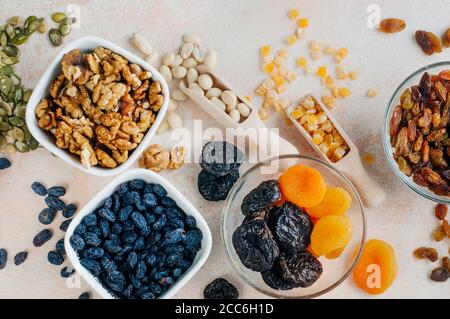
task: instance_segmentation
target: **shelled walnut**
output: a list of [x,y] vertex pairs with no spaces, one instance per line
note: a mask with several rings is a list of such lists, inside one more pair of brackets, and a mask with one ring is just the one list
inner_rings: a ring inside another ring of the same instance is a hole
[[38,119],[39,126],[53,135],[57,146],[79,156],[82,164],[87,168],[98,165],[107,168],[114,168],[126,161],[133,150],[141,143],[145,134],[153,124],[157,114],[164,102],[161,86],[158,81],[153,81],[151,72],[143,70],[140,66],[131,63],[121,56],[104,47],[96,47],[94,51],[82,54],[77,49],[65,54],[61,62],[62,71],[51,84],[48,98],[44,98],[36,108],[35,113]]
[[183,146],[176,146],[171,149],[170,152],[163,149],[161,145],[157,144],[152,144],[145,150],[142,157],[140,158],[139,163],[140,167],[148,169],[159,173],[160,172],[165,169],[177,169],[181,167],[184,163],[184,159],[186,151]]

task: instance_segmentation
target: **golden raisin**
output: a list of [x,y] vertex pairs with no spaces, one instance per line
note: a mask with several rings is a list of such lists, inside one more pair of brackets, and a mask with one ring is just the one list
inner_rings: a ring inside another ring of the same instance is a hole
[[438,257],[438,253],[436,249],[433,248],[421,247],[415,250],[413,254],[418,259],[427,259],[433,262],[437,261]]
[[421,30],[417,30],[415,34],[415,38],[417,42],[425,54],[430,55],[434,53],[438,53],[442,52],[442,45],[440,39],[434,33]]
[[394,18],[387,18],[389,19],[385,19],[380,22],[380,30],[385,33],[395,33],[403,31],[405,29],[406,25],[405,21],[400,19]]
[[450,46],[450,28],[444,33],[443,37],[442,42],[445,47],[449,48]]
[[432,234],[433,239],[438,242],[439,242],[445,239],[447,236],[446,232],[443,225],[441,223],[435,230]]
[[446,268],[450,271],[450,258],[446,256],[442,258],[441,262],[442,266]]
[[444,220],[446,217],[448,210],[448,209],[447,205],[439,204],[438,204],[435,209],[435,216],[440,220]]

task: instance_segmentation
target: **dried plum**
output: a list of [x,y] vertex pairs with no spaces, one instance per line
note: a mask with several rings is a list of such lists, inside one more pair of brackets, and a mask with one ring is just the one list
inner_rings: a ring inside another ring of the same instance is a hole
[[33,182],[31,186],[32,191],[36,194],[42,197],[47,195],[47,191],[46,187],[42,184],[38,182]]
[[47,256],[48,262],[54,265],[60,265],[64,262],[64,258],[63,255],[56,251],[50,251]]
[[235,286],[223,278],[217,278],[206,286],[203,293],[204,299],[223,299],[227,300],[234,299],[238,299],[239,295],[239,292]]
[[274,269],[267,271],[266,271],[261,274],[262,276],[263,281],[270,287],[277,290],[290,290],[296,287],[291,283],[285,280],[279,273],[278,269],[274,267]]
[[287,281],[291,283],[296,287],[301,287],[305,288],[310,286],[319,279],[323,271],[321,263],[308,251],[304,251],[297,253],[282,253],[277,264],[280,270],[282,277]]
[[2,248],[1,250],[0,248],[0,270],[4,269],[6,265],[7,261],[7,259],[8,255],[6,250]]
[[280,192],[278,181],[275,180],[263,181],[257,188],[252,190],[249,194],[245,196],[242,203],[241,208],[242,213],[247,216],[258,212],[270,206],[276,202],[281,199],[281,190]]
[[36,247],[40,247],[47,242],[47,241],[51,239],[53,234],[52,230],[48,229],[44,229],[35,236],[33,240],[33,245]]
[[281,248],[290,252],[297,252],[305,250],[310,243],[310,238],[313,227],[313,224],[308,215],[301,209],[291,202],[287,202],[270,214],[269,219],[269,227]]
[[17,253],[14,258],[14,264],[17,266],[21,264],[26,260],[28,256],[28,252],[27,251],[24,251]]
[[0,158],[0,170],[6,169],[10,167],[11,167],[11,162],[6,158]]
[[243,161],[244,156],[242,152],[232,144],[227,142],[219,141],[208,142],[203,148],[202,155],[200,160],[200,164],[203,169],[209,173],[216,176],[224,176],[238,169]]
[[244,266],[254,271],[263,272],[271,269],[279,254],[279,248],[269,229],[263,221],[259,219],[255,219],[244,223],[239,227],[236,230],[233,234],[232,242],[236,252]]
[[38,219],[41,224],[48,225],[52,223],[55,217],[57,212],[52,208],[47,207],[40,212],[38,216]]
[[215,176],[209,173],[205,170],[202,170],[198,177],[198,187],[199,191],[203,198],[209,201],[221,201],[226,199],[231,189],[239,178],[239,171],[235,170],[227,175],[223,176]]

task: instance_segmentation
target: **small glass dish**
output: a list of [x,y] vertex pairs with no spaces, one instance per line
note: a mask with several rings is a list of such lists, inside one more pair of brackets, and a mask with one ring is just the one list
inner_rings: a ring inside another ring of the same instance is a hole
[[396,161],[393,156],[394,149],[391,145],[389,132],[390,126],[390,122],[394,108],[400,104],[400,95],[408,88],[415,85],[418,85],[423,74],[426,72],[430,73],[431,75],[440,73],[442,71],[450,68],[450,61],[444,61],[425,66],[417,70],[404,80],[395,91],[389,102],[387,110],[384,119],[382,136],[383,138],[383,147],[388,161],[396,176],[411,189],[418,194],[432,201],[444,204],[450,204],[450,197],[446,196],[440,196],[435,194],[426,187],[420,186],[413,181],[411,177],[409,177],[402,172],[400,170]]
[[[221,229],[222,239],[231,265],[243,281],[258,291],[270,297],[285,299],[301,299],[317,297],[334,289],[346,279],[352,272],[361,254],[366,236],[366,223],[364,210],[359,195],[349,180],[330,165],[320,160],[310,157],[298,155],[285,155],[261,162],[250,168],[237,182],[229,194],[223,211]],[[340,257],[334,260],[329,260],[324,257],[319,258],[323,268],[323,272],[320,278],[311,286],[307,288],[298,288],[284,291],[272,289],[262,279],[260,273],[250,270],[242,264],[233,247],[232,238],[234,232],[241,224],[245,217],[241,212],[240,208],[243,198],[263,181],[277,179],[281,175],[280,171],[271,169],[273,173],[268,173],[268,167],[287,167],[297,164],[302,164],[317,169],[322,175],[328,185],[342,187],[349,193],[352,199],[352,205],[346,213],[352,223],[352,238]]]

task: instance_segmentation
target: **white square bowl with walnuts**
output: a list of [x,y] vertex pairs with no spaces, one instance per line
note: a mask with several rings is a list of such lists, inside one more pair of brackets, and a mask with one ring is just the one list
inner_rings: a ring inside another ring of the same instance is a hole
[[41,145],[63,160],[83,171],[96,176],[110,176],[119,174],[128,168],[139,158],[158,128],[168,108],[169,90],[166,82],[158,71],[140,58],[110,42],[96,37],[84,37],[70,43],[60,52],[47,69],[35,88],[27,106],[26,121],[31,133]]

